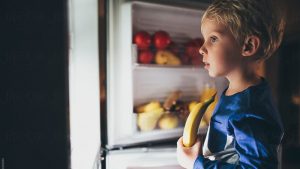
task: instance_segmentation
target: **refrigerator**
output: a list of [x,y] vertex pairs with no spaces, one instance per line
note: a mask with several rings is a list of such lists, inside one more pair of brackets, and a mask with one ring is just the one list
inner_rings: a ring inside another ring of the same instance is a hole
[[[179,0],[141,1],[112,0],[108,1],[101,0],[97,1],[93,0],[82,1],[78,0],[69,1],[69,18],[70,42],[69,75],[71,162],[71,168],[85,168],[90,164],[91,168],[124,169],[171,169],[181,168],[178,164],[176,157],[176,142],[182,134],[186,118],[193,102],[199,102],[207,92],[218,91],[217,98],[227,85],[227,81],[223,78],[211,78],[203,67],[198,51],[190,54],[196,56],[198,60],[191,59],[187,51],[189,47],[199,46],[202,37],[200,29],[201,18],[208,4],[206,1],[183,1]],[[145,50],[137,43],[136,34],[146,32],[151,38],[150,46],[148,46],[152,59],[146,62],[141,59],[141,53]],[[161,47],[157,44],[155,36],[158,31],[168,35],[168,47]],[[202,135],[206,133],[209,120],[202,121],[198,133]],[[161,51],[165,52],[160,56],[166,56],[168,61],[162,63],[157,54]],[[146,110],[148,105],[156,105],[156,109]]]
[[[149,122],[156,118],[146,112],[138,113],[138,108],[144,105],[148,105],[154,102],[159,102],[163,108],[165,100],[177,91],[181,91],[179,100],[186,103],[193,101],[199,101],[200,96],[208,85],[213,86],[217,91],[221,91],[227,86],[227,81],[222,78],[211,78],[201,64],[185,62],[183,60],[184,54],[187,48],[186,44],[195,39],[201,39],[200,22],[205,9],[208,4],[203,2],[199,2],[195,3],[186,1],[159,1],[108,1],[108,15],[106,69],[105,75],[106,79],[106,139],[106,144],[102,144],[105,149],[105,156],[102,157],[105,161],[106,168],[113,169],[135,169],[139,168],[152,169],[182,168],[177,164],[176,153],[176,142],[183,132],[183,128],[186,118],[180,119],[181,114],[173,115],[178,119],[177,125],[170,127],[162,122],[164,115],[161,115],[155,126]],[[162,50],[177,50],[176,57],[182,60],[180,64],[173,64],[159,63],[158,58],[158,52],[161,50],[155,42],[155,34],[159,31],[163,31],[168,33],[175,48],[170,47]],[[151,37],[152,42],[149,48],[154,58],[150,63],[141,60],[140,58],[144,49],[140,49],[135,39],[137,35],[142,31],[147,32]],[[208,125],[202,125],[199,130],[199,134],[205,134]]]

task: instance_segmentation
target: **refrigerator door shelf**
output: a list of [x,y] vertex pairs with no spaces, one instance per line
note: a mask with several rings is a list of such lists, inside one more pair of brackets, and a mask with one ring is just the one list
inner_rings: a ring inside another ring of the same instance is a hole
[[109,151],[109,152],[106,158],[106,167],[108,168],[127,169],[183,169],[179,165],[176,158],[176,148],[174,147],[161,147],[159,148],[138,148],[134,149],[124,150]]
[[[130,136],[124,138],[120,138],[114,145],[108,145],[107,148],[110,149],[119,148],[123,148],[129,146],[135,146],[144,145],[148,143],[150,144],[154,142],[162,141],[173,140],[178,139],[181,135],[182,137],[183,129],[184,128],[174,128],[176,129],[164,130],[159,130],[159,129],[151,131],[145,132],[140,132],[138,131],[133,134]],[[206,133],[207,131],[207,127],[202,127],[204,128],[199,128],[198,133],[200,135],[202,135]]]

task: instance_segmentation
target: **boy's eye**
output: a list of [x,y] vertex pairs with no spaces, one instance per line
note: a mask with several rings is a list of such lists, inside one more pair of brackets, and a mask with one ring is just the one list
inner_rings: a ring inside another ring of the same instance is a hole
[[210,37],[210,39],[211,43],[215,43],[217,41],[217,37],[214,36]]

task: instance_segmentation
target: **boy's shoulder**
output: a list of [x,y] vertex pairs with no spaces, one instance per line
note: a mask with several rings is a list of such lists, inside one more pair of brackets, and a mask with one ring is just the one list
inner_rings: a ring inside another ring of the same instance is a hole
[[245,102],[247,102],[247,110],[251,112],[253,111],[257,113],[258,113],[261,111],[277,111],[277,109],[274,103],[271,90],[269,85],[267,81],[263,78],[262,79],[261,83],[255,86],[252,86],[246,91],[245,96]]
[[246,121],[251,121],[256,123],[257,121],[257,126],[260,122],[261,123],[265,125],[282,128],[282,124],[280,116],[278,111],[273,101],[271,90],[266,80],[264,78],[263,81],[259,84],[255,86],[253,86],[244,91],[243,95],[241,95],[241,100],[239,103],[240,109],[231,114],[227,121],[242,123]]
[[221,99],[223,103],[223,106],[231,109],[232,115],[231,113],[232,118],[240,118],[248,116],[258,116],[261,118],[272,118],[271,116],[278,113],[278,111],[275,105],[274,104],[270,88],[267,81],[266,80],[262,78],[262,82],[258,84],[250,87],[234,96],[230,97],[225,96],[223,91],[223,93],[221,97]]

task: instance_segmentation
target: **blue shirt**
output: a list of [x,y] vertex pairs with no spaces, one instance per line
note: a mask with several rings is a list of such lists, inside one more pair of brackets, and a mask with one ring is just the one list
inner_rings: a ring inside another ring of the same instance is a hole
[[257,85],[249,87],[243,91],[230,96],[225,96],[226,88],[220,97],[219,102],[214,110],[203,147],[203,155],[198,156],[194,164],[194,169],[259,169],[276,169],[278,164],[277,155],[277,150],[283,136],[283,126],[278,112],[273,103],[270,89],[267,82],[262,77],[262,81]]

